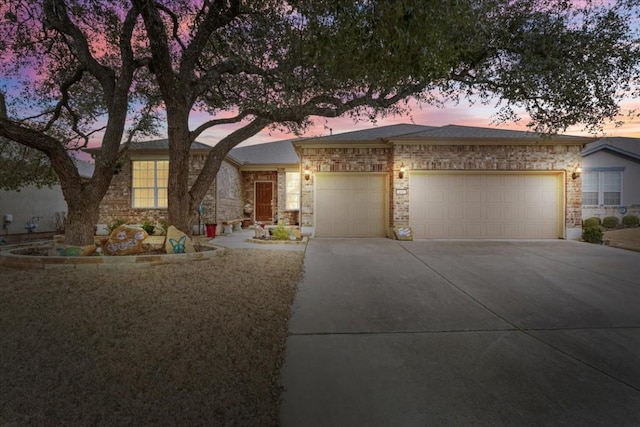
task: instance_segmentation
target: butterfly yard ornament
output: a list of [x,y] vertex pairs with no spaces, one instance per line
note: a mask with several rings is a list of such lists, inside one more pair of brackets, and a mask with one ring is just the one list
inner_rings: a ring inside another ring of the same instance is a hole
[[187,237],[186,235],[180,238],[179,241],[174,240],[176,239],[170,238],[169,241],[172,246],[174,254],[175,253],[185,253],[185,245]]
[[191,239],[183,232],[173,226],[169,226],[167,232],[164,246],[166,254],[192,253],[196,252],[194,245]]

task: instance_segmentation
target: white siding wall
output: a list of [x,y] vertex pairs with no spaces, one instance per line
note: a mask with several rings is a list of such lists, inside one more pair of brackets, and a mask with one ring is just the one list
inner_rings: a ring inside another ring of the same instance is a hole
[[[28,232],[25,228],[26,223],[34,217],[38,218],[38,226],[35,231],[38,232],[56,232],[54,218],[55,212],[67,211],[67,205],[59,185],[54,185],[52,188],[44,187],[40,189],[34,186],[29,186],[25,187],[20,191],[0,191],[0,235],[4,235],[6,230],[10,234],[20,234]],[[9,225],[7,229],[3,229],[5,214],[13,214],[13,222]]]

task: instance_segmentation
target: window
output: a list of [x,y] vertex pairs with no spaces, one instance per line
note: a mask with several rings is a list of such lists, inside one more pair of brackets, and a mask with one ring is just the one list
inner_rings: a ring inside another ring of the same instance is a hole
[[612,170],[604,170],[602,171],[586,171],[582,173],[583,198],[582,205],[593,205],[616,206],[621,204],[622,171]]
[[132,204],[134,208],[165,208],[168,206],[167,199],[168,174],[169,162],[165,160],[152,160],[148,161],[132,161]]
[[300,172],[286,172],[285,182],[286,186],[286,210],[298,210],[300,207]]

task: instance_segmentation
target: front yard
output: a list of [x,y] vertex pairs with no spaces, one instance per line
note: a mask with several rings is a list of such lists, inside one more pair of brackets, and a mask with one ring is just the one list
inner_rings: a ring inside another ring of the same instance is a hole
[[299,252],[236,249],[209,260],[131,270],[0,270],[0,425],[223,425],[268,426],[278,424],[279,370],[283,361],[288,321],[296,287],[302,273],[303,254]]

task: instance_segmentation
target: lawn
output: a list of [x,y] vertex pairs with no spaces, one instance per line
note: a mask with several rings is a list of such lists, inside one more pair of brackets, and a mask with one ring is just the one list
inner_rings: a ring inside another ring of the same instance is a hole
[[209,260],[139,269],[103,270],[0,270],[0,425],[217,425],[278,426],[279,376],[287,335],[287,323],[297,284],[301,278],[303,258],[301,252],[236,249]]

